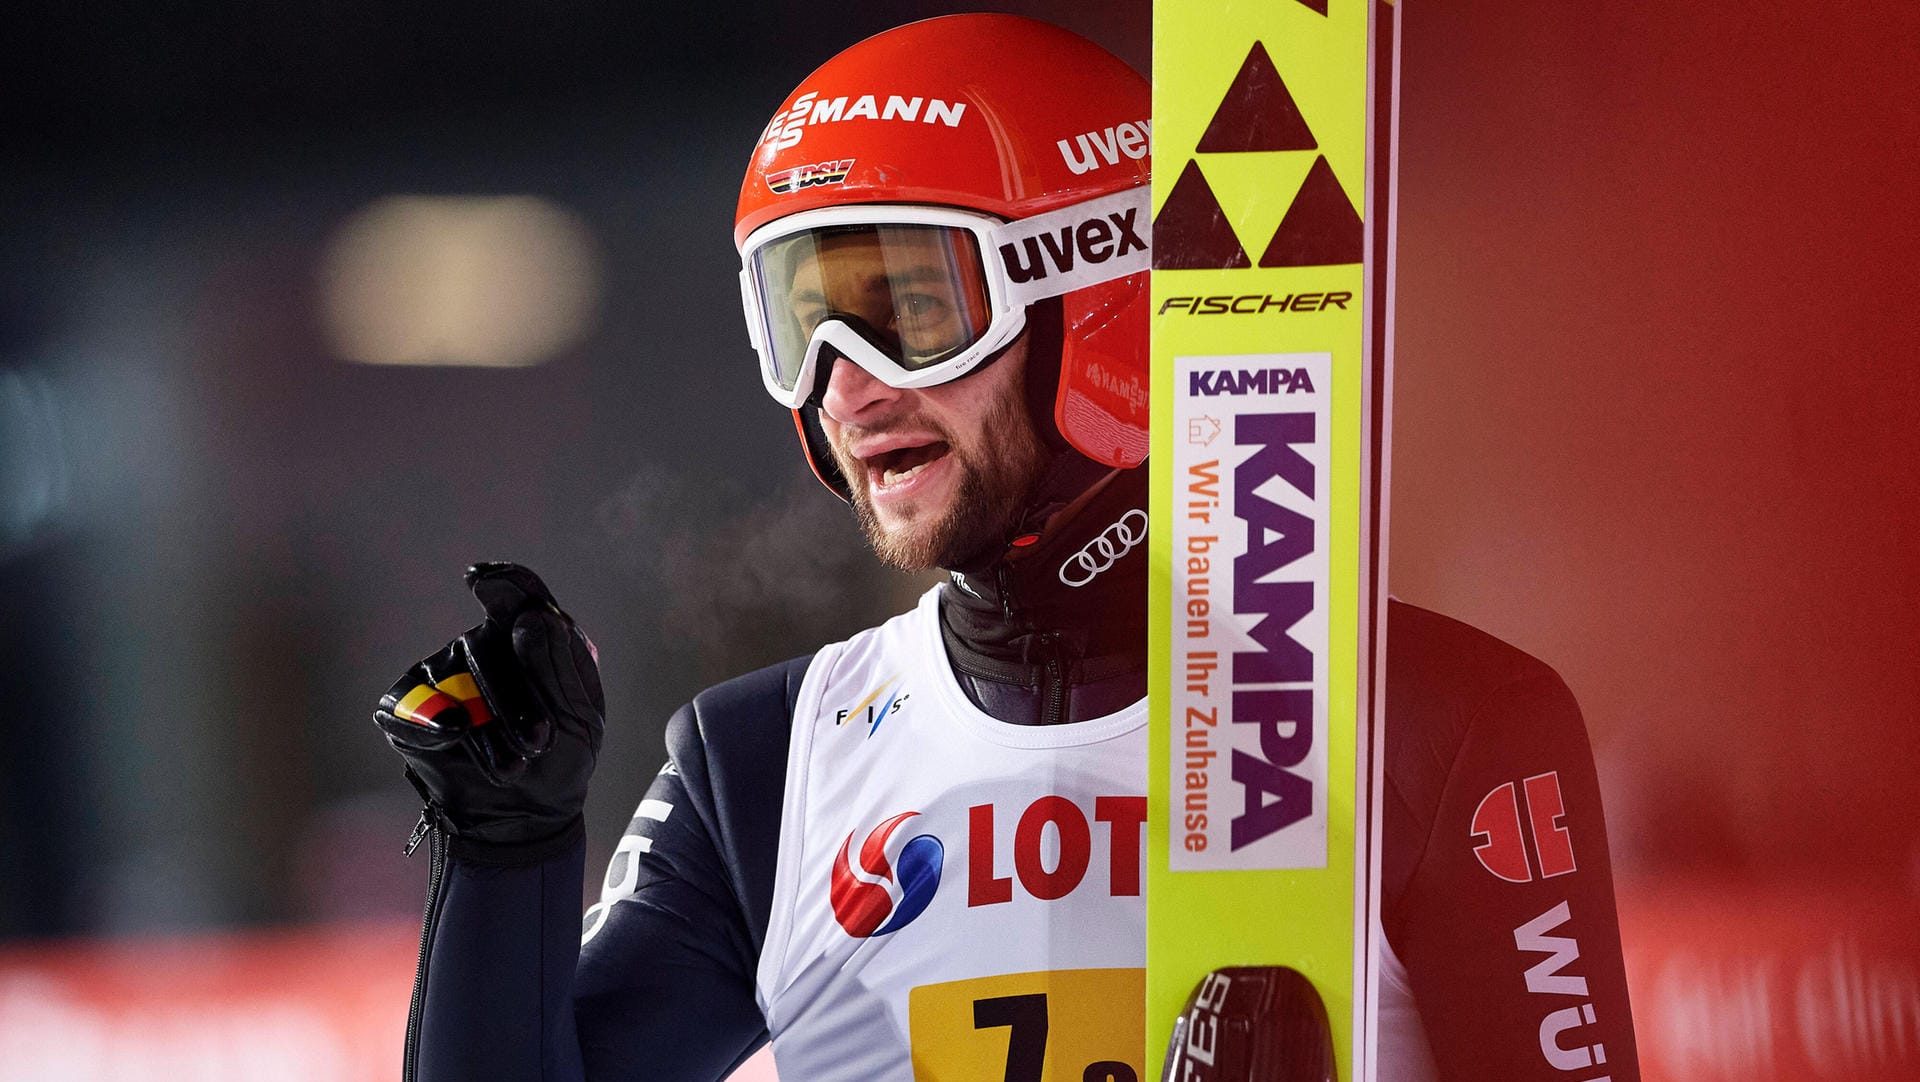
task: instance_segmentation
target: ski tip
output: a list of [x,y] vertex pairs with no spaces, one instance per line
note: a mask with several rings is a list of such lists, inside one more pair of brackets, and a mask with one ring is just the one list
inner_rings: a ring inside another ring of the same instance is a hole
[[1325,1004],[1309,979],[1288,967],[1227,967],[1212,971],[1198,984],[1174,1024],[1163,1067],[1162,1082],[1336,1082],[1334,1040]]

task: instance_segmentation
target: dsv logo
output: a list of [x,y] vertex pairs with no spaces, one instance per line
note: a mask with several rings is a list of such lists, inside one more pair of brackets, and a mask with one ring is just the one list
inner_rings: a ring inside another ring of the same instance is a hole
[[891,817],[868,833],[859,850],[857,868],[851,857],[852,842],[858,831],[850,832],[834,862],[830,882],[830,903],[837,921],[850,936],[865,938],[890,933],[908,924],[927,908],[939,886],[945,851],[940,839],[930,834],[917,835],[898,848],[891,861],[888,856],[889,841],[906,821],[920,814],[910,810]]
[[1147,538],[1148,520],[1144,510],[1133,508],[1109,526],[1061,565],[1057,576],[1063,584],[1076,588],[1086,585]]

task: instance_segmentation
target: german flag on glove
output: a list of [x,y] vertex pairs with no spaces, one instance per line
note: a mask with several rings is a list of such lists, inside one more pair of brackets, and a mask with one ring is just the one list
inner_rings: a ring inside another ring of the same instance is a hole
[[493,715],[471,674],[459,671],[434,684],[424,682],[416,684],[398,699],[390,711],[399,719],[424,726],[444,726],[456,716],[446,717],[448,710],[464,710],[465,715],[460,724],[476,727],[493,720]]

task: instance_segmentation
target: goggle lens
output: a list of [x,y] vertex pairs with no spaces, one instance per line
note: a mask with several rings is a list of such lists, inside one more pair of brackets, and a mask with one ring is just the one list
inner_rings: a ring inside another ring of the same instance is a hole
[[769,242],[753,255],[749,268],[759,301],[769,373],[778,385],[791,392],[802,371],[814,331],[830,317],[857,324],[903,370],[911,373],[950,358],[981,339],[993,321],[986,272],[978,239],[964,228],[922,224],[834,225]]

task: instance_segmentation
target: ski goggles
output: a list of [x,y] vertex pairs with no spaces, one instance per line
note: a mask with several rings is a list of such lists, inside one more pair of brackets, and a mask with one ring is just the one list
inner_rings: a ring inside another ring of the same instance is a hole
[[795,410],[820,393],[835,357],[849,359],[892,388],[925,388],[958,379],[1012,343],[1025,327],[1025,309],[1031,303],[1150,269],[1149,189],[1142,186],[1013,222],[950,208],[901,205],[862,205],[802,211],[756,230],[742,245],[741,290],[750,339],[760,358],[764,384],[772,398]]

